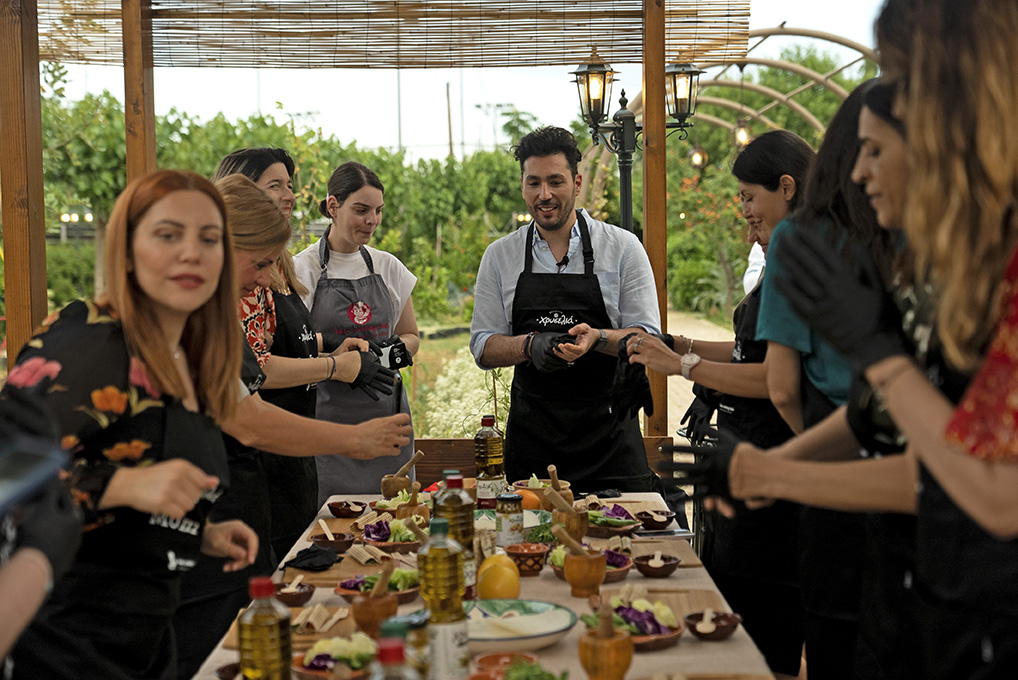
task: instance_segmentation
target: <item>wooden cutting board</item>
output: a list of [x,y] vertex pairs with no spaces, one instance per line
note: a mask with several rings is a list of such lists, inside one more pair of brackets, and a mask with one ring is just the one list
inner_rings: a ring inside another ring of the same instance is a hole
[[[671,555],[680,558],[679,567],[702,567],[703,565],[687,541],[679,539],[659,539],[635,537],[632,540],[632,556],[652,555],[659,550],[665,555]],[[588,538],[583,540],[596,550],[603,550],[607,547],[608,539]]]
[[[726,612],[730,611],[724,604],[719,594],[713,590],[699,589],[646,588],[649,594],[648,598],[651,602],[660,601],[671,609],[680,621],[687,614],[702,611],[709,607],[719,612]],[[603,602],[608,602],[619,593],[621,586],[601,586],[601,597]]]
[[[292,629],[291,634],[292,649],[295,653],[308,651],[318,640],[336,637],[349,637],[356,629],[352,614],[348,614],[345,618],[336,623],[327,631],[319,633],[303,634],[297,633],[296,629]],[[234,650],[239,648],[239,636],[237,618],[232,623],[223,642],[223,648]],[[289,608],[292,621],[306,608],[298,607],[296,608]],[[331,617],[340,607],[335,606],[326,606]],[[246,610],[242,609],[238,614],[238,618]]]
[[[304,575],[304,582],[320,587],[333,588],[341,582],[359,575],[368,576],[382,571],[382,564],[371,564],[363,565],[351,557],[346,556],[327,570],[317,572],[291,568],[284,570],[283,583],[290,583],[299,575]],[[416,562],[412,559],[404,560],[400,559],[396,567],[409,568],[416,568]]]

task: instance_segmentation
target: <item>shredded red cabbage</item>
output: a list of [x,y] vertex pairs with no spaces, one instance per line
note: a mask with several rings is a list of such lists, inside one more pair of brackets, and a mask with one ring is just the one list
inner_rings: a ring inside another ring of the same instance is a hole
[[359,575],[354,578],[346,580],[340,583],[340,587],[349,590],[354,590],[363,591],[368,583],[363,575]]
[[382,542],[388,541],[391,531],[388,522],[383,520],[379,522],[365,526],[364,531],[364,538],[367,540]]
[[324,653],[315,656],[305,667],[311,670],[322,670],[331,671],[335,665],[335,661],[331,655]]
[[629,559],[625,554],[611,550],[605,550],[606,560],[606,564],[608,568],[619,568],[623,567],[628,563]]
[[666,634],[670,631],[660,624],[652,612],[648,610],[642,612],[634,608],[626,606],[619,606],[614,611],[624,620],[638,629],[641,634],[648,635]]
[[634,520],[636,519],[622,506],[614,503],[611,508],[604,506],[601,508],[605,517],[611,517],[619,519]]

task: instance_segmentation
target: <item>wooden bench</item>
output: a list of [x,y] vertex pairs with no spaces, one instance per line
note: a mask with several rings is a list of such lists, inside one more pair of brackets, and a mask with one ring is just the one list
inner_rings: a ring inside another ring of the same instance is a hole
[[[425,487],[442,479],[442,471],[448,469],[458,469],[465,477],[476,477],[476,472],[473,439],[461,438],[416,438],[415,443],[416,449],[424,452],[425,456],[416,466],[416,478]],[[663,445],[671,445],[673,441],[671,436],[643,437],[649,465],[654,470],[660,461],[670,459],[670,454],[660,452],[658,448]]]

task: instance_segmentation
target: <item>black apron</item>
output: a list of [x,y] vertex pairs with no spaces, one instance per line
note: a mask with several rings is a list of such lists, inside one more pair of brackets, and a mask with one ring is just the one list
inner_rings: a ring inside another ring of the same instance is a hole
[[[271,539],[274,564],[281,560],[316,516],[319,506],[317,500],[318,481],[316,463],[314,457],[294,457],[262,452],[262,464],[267,481],[272,513]],[[273,355],[294,358],[318,357],[317,342],[310,314],[299,296],[291,292],[287,294],[274,293],[276,324],[276,330],[270,350]],[[315,418],[316,384],[307,385],[278,389],[263,389],[259,393],[263,400],[300,416]]]
[[[533,473],[545,478],[548,464],[556,464],[559,477],[570,481],[579,492],[615,488],[625,492],[650,491],[652,479],[637,418],[613,412],[611,397],[617,358],[592,350],[566,369],[542,374],[529,362],[515,366],[504,444],[506,472],[509,481],[529,478]],[[613,328],[594,269],[594,254],[584,216],[577,210],[584,262],[584,274],[532,273],[534,224],[528,228],[523,270],[518,279],[512,309],[512,333],[521,334],[533,332],[563,332],[582,322],[594,328]]]
[[[800,506],[782,500],[765,509],[748,511],[742,503],[736,501],[737,512],[735,518],[729,519],[717,513],[708,513],[701,557],[708,569],[742,577],[791,585],[798,585],[798,529]],[[773,448],[792,436],[792,432],[769,400],[748,398],[722,394],[718,410],[718,427],[763,449]],[[762,363],[766,355],[766,342],[755,340],[761,293],[759,283],[737,307],[733,315],[735,335],[732,363]]]
[[[171,620],[180,600],[181,571],[200,559],[201,530],[213,504],[206,496],[183,520],[171,520],[127,508],[117,509],[115,522],[91,531],[70,571],[54,585],[54,589],[12,652],[15,680],[102,678],[106,680],[174,680],[177,676],[176,651]],[[190,461],[209,474],[219,476],[224,489],[230,478],[220,430],[208,416],[187,411],[178,401],[164,408],[164,459],[181,458]]]
[[[315,330],[326,336],[338,335],[338,340],[353,337],[377,341],[385,340],[394,334],[396,324],[391,297],[381,275],[375,273],[371,256],[363,246],[359,250],[370,274],[357,280],[328,279],[327,268],[330,254],[327,241],[331,225],[318,242],[321,271],[316,287],[311,314]],[[318,476],[318,508],[333,494],[378,494],[383,475],[394,473],[413,456],[414,442],[412,435],[409,444],[401,448],[400,455],[392,457],[385,456],[369,460],[357,460],[341,456],[316,456]],[[329,380],[318,383],[316,417],[335,423],[355,425],[374,418],[409,412],[409,404],[401,379],[392,396],[381,395],[377,402],[347,383]]]

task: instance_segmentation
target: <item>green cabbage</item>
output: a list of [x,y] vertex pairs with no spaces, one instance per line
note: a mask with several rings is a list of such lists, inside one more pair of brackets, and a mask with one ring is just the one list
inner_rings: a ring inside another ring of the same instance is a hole
[[317,641],[311,649],[305,654],[303,662],[306,667],[317,656],[321,654],[329,654],[335,661],[345,663],[353,669],[360,669],[367,665],[376,654],[377,650],[376,643],[368,636],[361,632],[355,632],[349,639],[336,637]]

